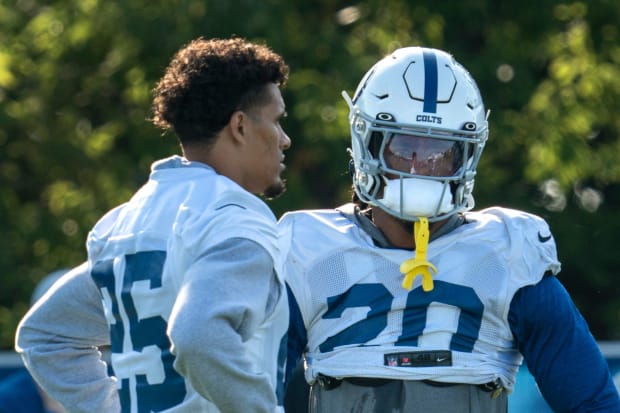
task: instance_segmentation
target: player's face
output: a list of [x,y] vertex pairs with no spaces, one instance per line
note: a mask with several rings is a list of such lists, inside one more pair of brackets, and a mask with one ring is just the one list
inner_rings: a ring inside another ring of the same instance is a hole
[[461,153],[458,145],[452,141],[444,140],[400,134],[393,134],[386,145],[383,154],[387,166],[392,169],[403,172],[426,176],[443,177],[453,175],[460,163],[461,159],[460,157]]
[[252,138],[250,142],[252,155],[251,164],[252,177],[251,192],[263,194],[266,198],[272,198],[282,193],[285,189],[285,183],[281,176],[285,168],[283,151],[289,148],[292,142],[280,124],[281,119],[286,116],[285,105],[280,90],[276,84],[269,84],[267,88],[268,98],[268,103],[255,108],[248,112]]

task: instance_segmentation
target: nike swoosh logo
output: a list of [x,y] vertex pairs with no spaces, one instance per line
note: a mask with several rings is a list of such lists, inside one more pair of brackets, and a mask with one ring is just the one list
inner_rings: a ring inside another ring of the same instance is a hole
[[448,357],[445,357],[441,358],[437,358],[436,361],[438,363],[442,362],[448,359],[446,358]]
[[552,238],[552,235],[550,234],[547,236],[543,236],[539,231],[538,234],[538,238],[541,243],[544,243],[548,241]]

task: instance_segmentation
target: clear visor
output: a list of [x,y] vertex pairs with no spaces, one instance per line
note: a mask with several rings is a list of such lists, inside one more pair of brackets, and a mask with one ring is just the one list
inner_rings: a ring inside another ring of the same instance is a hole
[[424,176],[441,177],[453,177],[463,165],[463,142],[426,137],[420,137],[414,135],[391,133],[383,146],[382,157],[386,167],[395,171]]

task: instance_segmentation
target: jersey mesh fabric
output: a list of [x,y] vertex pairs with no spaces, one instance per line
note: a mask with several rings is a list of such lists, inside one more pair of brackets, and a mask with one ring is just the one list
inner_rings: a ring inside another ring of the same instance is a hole
[[[537,240],[537,233],[549,234],[547,224],[537,216],[501,208],[495,208],[467,214],[467,224],[429,243],[428,259],[438,267],[434,291],[424,293],[417,279],[411,292],[401,288],[400,263],[412,256],[412,251],[376,247],[370,238],[337,211],[305,211],[286,214],[281,220],[281,229],[286,235],[282,241],[291,243],[287,253],[287,280],[297,299],[308,334],[308,363],[307,378],[311,383],[319,372],[335,377],[355,376],[412,379],[429,379],[437,381],[479,384],[500,379],[507,389],[512,389],[517,371],[522,359],[515,346],[506,318],[511,298],[520,287],[537,283],[547,271],[559,272],[554,241],[550,239],[543,243]],[[451,350],[452,366],[401,367],[385,365],[385,354],[437,350]],[[301,240],[308,239],[314,240],[311,247]]]

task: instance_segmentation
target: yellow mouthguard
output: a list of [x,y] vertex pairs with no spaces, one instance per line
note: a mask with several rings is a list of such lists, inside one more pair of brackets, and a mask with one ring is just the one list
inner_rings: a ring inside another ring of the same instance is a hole
[[416,276],[422,275],[422,287],[425,292],[431,291],[434,287],[431,271],[436,274],[438,269],[431,263],[427,261],[427,250],[429,239],[429,228],[428,219],[424,217],[420,217],[414,224],[415,255],[414,258],[406,260],[401,265],[399,270],[403,273],[405,277],[402,283],[403,288],[411,291]]

